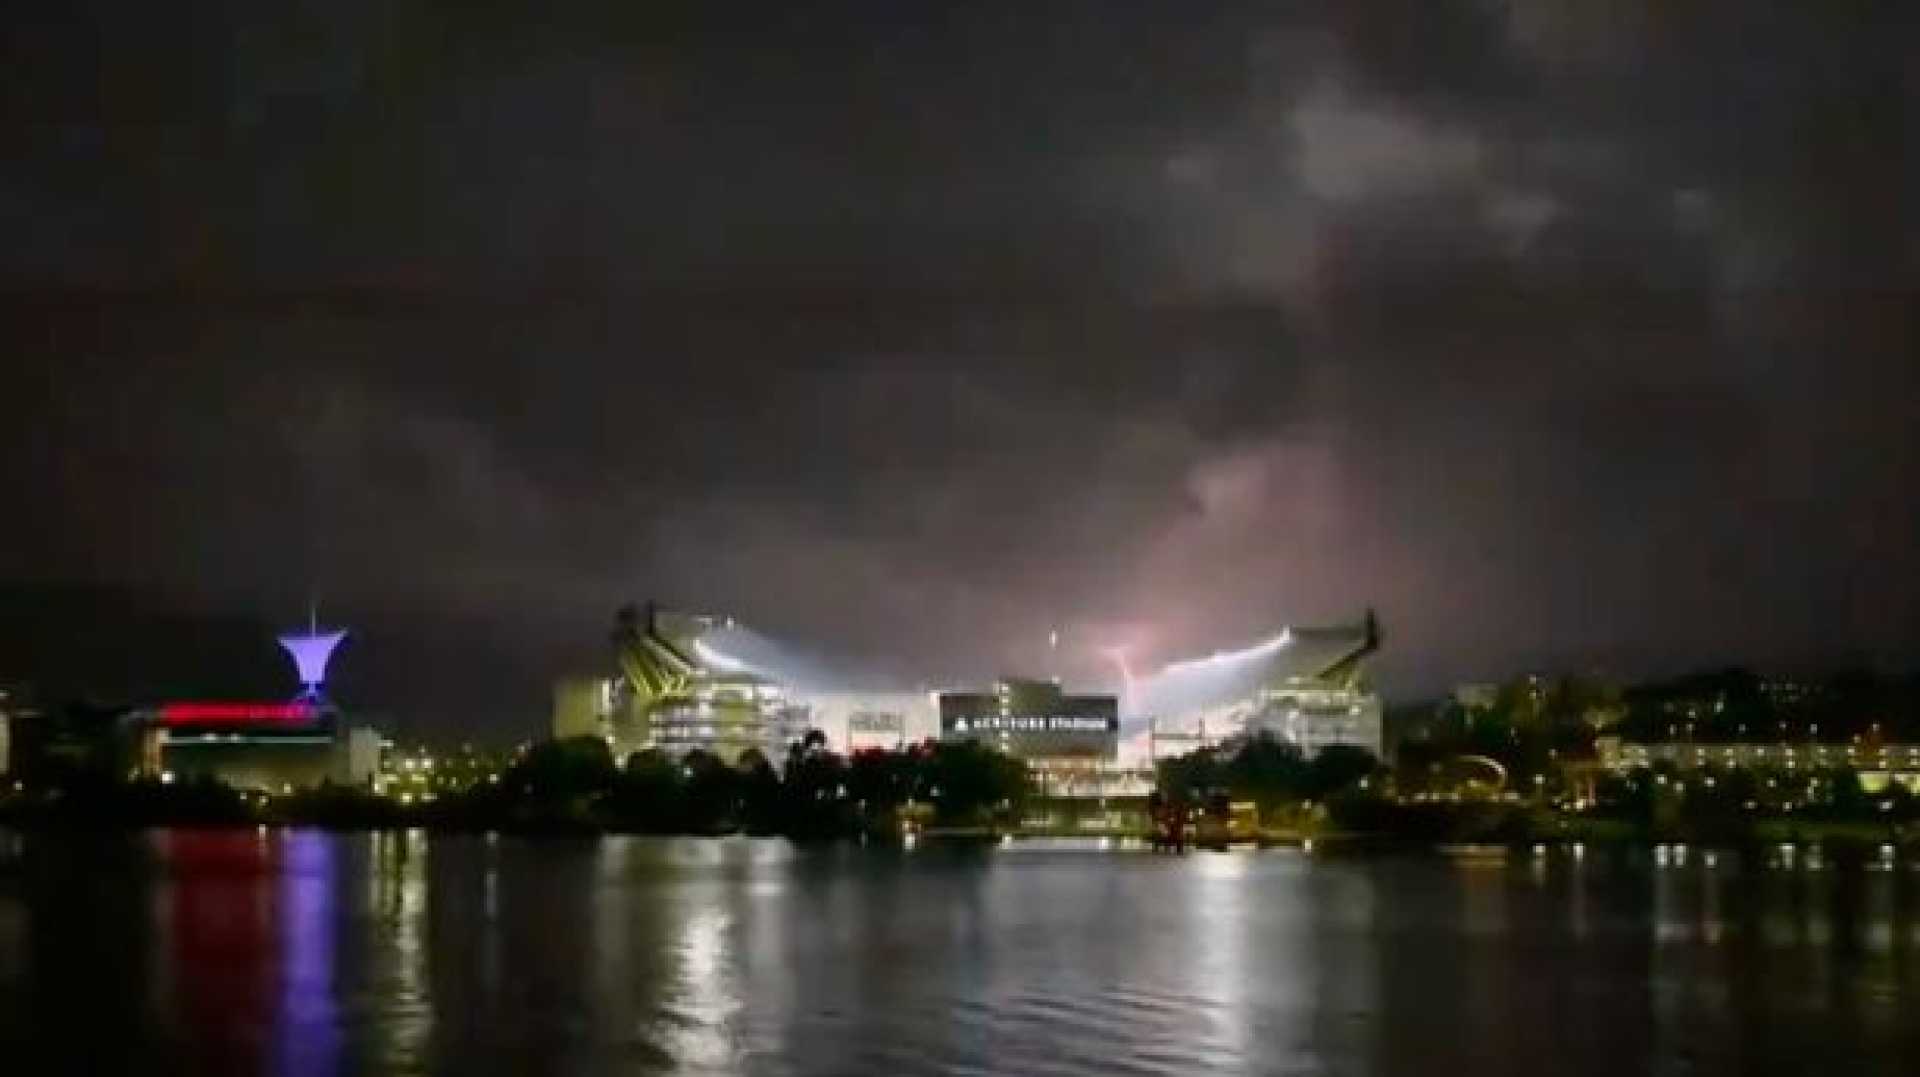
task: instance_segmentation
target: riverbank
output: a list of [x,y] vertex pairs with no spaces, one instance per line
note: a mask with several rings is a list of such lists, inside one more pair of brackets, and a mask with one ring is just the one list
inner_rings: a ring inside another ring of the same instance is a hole
[[[1048,826],[1016,807],[943,814],[931,804],[877,807],[866,801],[843,801],[834,811],[788,812],[782,799],[704,803],[692,796],[662,803],[622,789],[591,796],[539,797],[492,785],[472,793],[416,802],[335,786],[270,797],[209,783],[128,782],[79,787],[58,793],[0,795],[0,823],[24,830],[85,828],[212,827],[308,827],[352,831],[422,830],[450,833],[492,832],[544,836],[611,834],[705,837],[736,835],[783,837],[803,842],[852,841],[882,845],[927,842],[995,842],[1010,839],[1146,840],[1148,831],[1138,813]],[[1838,845],[1905,848],[1920,844],[1920,824],[1885,813],[1868,818],[1762,815],[1667,816],[1656,822],[1596,812],[1560,812],[1542,805],[1495,801],[1455,803],[1343,796],[1318,811],[1287,810],[1271,814],[1264,826],[1243,818],[1201,821],[1187,834],[1190,847],[1438,848],[1447,846],[1618,845]]]
[[[420,832],[448,835],[498,834],[529,839],[571,839],[610,836],[703,839],[782,838],[804,844],[839,843],[904,847],[1058,843],[1124,850],[1151,848],[1151,835],[1134,828],[1016,828],[985,826],[931,826],[859,830],[829,835],[738,829],[682,831],[599,823],[561,817],[494,819],[448,817],[425,811],[398,810],[350,816],[265,810],[239,815],[208,816],[179,812],[131,815],[17,813],[0,810],[0,827],[21,834],[56,832],[127,832],[156,829],[313,830],[346,833]],[[1197,837],[1187,843],[1189,852],[1290,849],[1326,855],[1538,848],[1643,849],[1692,846],[1723,849],[1819,848],[1877,854],[1891,848],[1902,856],[1920,855],[1920,832],[1846,821],[1764,822],[1743,833],[1711,836],[1655,832],[1616,820],[1560,819],[1540,830],[1496,836],[1468,833],[1435,835],[1377,830],[1270,828]]]

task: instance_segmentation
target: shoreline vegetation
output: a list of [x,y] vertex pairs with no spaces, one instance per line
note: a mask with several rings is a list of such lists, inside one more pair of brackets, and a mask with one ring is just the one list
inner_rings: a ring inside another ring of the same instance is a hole
[[424,829],[433,832],[550,835],[768,836],[795,840],[900,843],[1079,838],[1147,842],[1169,808],[1189,820],[1185,844],[1196,849],[1309,845],[1330,851],[1478,846],[1699,844],[1725,847],[1821,844],[1836,850],[1920,846],[1912,797],[1869,798],[1851,773],[1827,772],[1814,779],[1828,791],[1823,800],[1781,810],[1758,810],[1750,790],[1765,778],[1748,772],[1688,785],[1653,770],[1597,778],[1593,797],[1435,796],[1358,749],[1328,748],[1309,760],[1288,744],[1262,736],[1160,762],[1153,804],[1103,804],[1101,812],[1036,798],[1020,761],[977,743],[939,743],[837,755],[816,730],[793,745],[781,771],[755,751],[732,764],[698,751],[677,761],[657,752],[639,752],[617,766],[603,741],[587,738],[537,744],[491,780],[414,803],[356,788],[323,786],[274,797],[243,791],[206,779],[130,781],[82,771],[0,797],[0,825],[23,829],[177,826],[308,826],[340,830]]

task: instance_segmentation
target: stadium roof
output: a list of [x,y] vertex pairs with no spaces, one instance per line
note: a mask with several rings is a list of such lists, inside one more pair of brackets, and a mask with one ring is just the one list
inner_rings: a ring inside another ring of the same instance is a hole
[[1293,684],[1349,687],[1356,683],[1362,661],[1379,646],[1378,622],[1370,612],[1360,623],[1348,626],[1284,629],[1280,634],[1246,648],[1173,663],[1133,684],[1127,704],[1131,714],[1170,718],[1226,706],[1248,699],[1261,687]]

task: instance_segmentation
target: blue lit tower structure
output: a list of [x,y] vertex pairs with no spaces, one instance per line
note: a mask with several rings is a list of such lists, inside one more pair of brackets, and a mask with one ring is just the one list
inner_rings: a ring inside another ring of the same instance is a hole
[[339,644],[348,634],[345,629],[322,632],[311,614],[308,631],[284,634],[278,637],[278,642],[294,661],[301,687],[296,700],[316,706],[327,704],[324,689],[327,668],[333,653]]

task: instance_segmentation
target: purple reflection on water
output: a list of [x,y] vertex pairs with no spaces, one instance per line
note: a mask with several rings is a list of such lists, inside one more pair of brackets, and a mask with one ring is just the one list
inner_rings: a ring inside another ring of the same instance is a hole
[[281,832],[279,923],[282,956],[280,991],[273,1036],[273,1072],[284,1077],[320,1077],[340,1072],[342,1039],[335,990],[336,917],[337,885],[336,844],[322,831],[290,830]]

